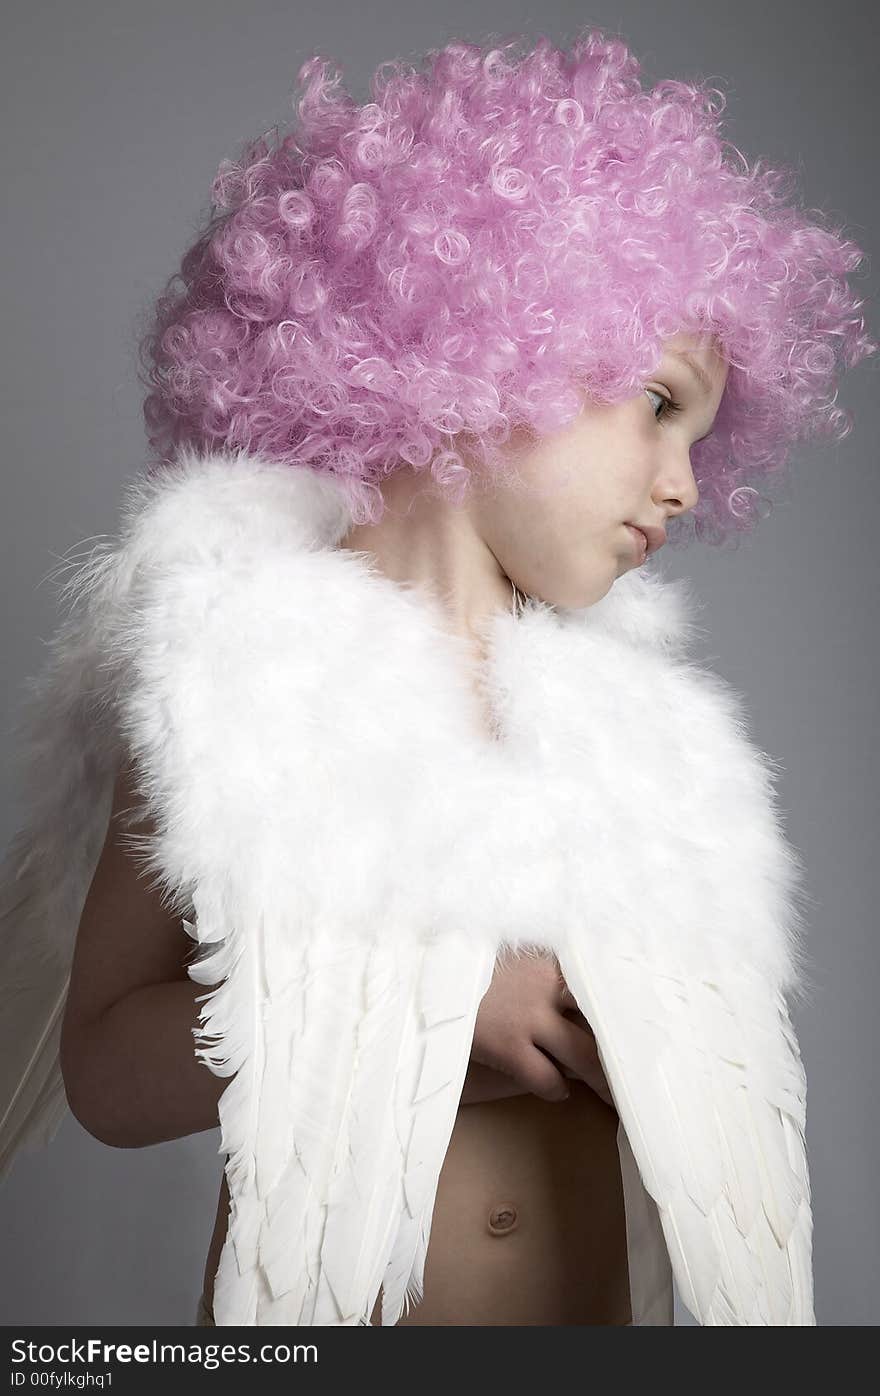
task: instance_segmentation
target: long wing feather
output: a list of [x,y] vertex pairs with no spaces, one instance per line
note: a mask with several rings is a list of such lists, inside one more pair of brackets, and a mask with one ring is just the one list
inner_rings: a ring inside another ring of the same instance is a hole
[[382,1326],[391,1326],[423,1296],[425,1266],[434,1205],[442,1166],[455,1121],[471,1049],[478,1007],[491,982],[496,958],[494,951],[473,945],[462,937],[444,937],[443,943],[433,943],[424,951],[420,971],[419,996],[407,1020],[407,1070],[398,1072],[395,1094],[395,1122],[399,1144],[404,1153],[403,1206],[399,1228],[383,1279]]
[[702,1325],[794,1326],[815,1324],[810,1257],[812,1221],[804,1135],[806,1083],[784,999],[744,965],[736,981],[728,976],[723,988],[639,960],[585,937],[569,937],[558,953],[562,973],[595,1034],[600,1059],[644,1183],[657,1205],[681,1299]]
[[[495,955],[460,938],[444,938],[442,946],[399,934],[372,940],[314,935],[300,942],[263,917],[261,937],[236,949],[228,941],[190,967],[191,976],[208,984],[230,975],[206,1000],[199,1054],[227,1073],[246,1052],[248,1076],[234,1079],[220,1100],[221,1150],[228,1153],[231,1219],[215,1282],[214,1311],[217,1324],[367,1325],[383,1278],[383,1323],[397,1321],[407,1285],[408,1297],[419,1296],[434,1196],[461,1095],[479,1003],[491,979]],[[205,1045],[235,1022],[239,1030],[221,1060]],[[261,982],[264,997],[257,1012],[254,986]],[[204,924],[198,938],[211,939]]]

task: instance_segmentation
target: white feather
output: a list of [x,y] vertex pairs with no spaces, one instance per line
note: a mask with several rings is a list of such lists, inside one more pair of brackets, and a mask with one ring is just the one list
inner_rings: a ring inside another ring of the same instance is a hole
[[[206,986],[195,1052],[228,1083],[218,1107],[232,1214],[214,1286],[217,1324],[366,1324],[381,1284],[385,1324],[421,1297],[436,1188],[459,1102],[478,1007],[498,955],[528,947],[552,951],[594,1032],[621,1118],[620,1164],[629,1160],[627,1219],[636,1321],[661,1322],[666,1300],[651,1221],[656,1216],[684,1302],[703,1324],[812,1324],[811,1223],[804,1132],[805,1081],[785,997],[800,988],[799,860],[782,835],[769,761],[752,745],[738,696],[686,656],[692,625],[681,588],[646,568],[622,576],[601,603],[577,613],[530,603],[523,614],[491,617],[483,672],[432,600],[381,575],[366,555],[336,548],[351,519],[333,481],[254,459],[183,453],[172,470],[132,482],[119,547],[95,549],[69,589],[83,612],[61,629],[31,712],[25,825],[4,872],[0,951],[4,973],[0,1153],[6,1163],[57,1109],[57,1033],[77,922],[106,824],[112,772],[123,748],[132,756],[156,834],[143,844],[144,861],[204,949],[188,973]],[[495,723],[489,740],[472,685],[481,682]]]
[[405,1051],[395,1082],[395,1132],[404,1160],[402,1199],[398,1199],[398,1231],[382,1279],[382,1326],[391,1326],[423,1297],[425,1263],[439,1178],[454,1125],[470,1055],[479,1004],[491,983],[496,958],[493,951],[460,935],[433,942],[423,952],[418,983],[418,996],[408,1016]]
[[[0,1053],[0,1181],[8,1175],[17,1154],[45,1146],[54,1136],[68,1109],[59,1064],[60,1037],[77,926],[106,832],[117,752],[101,661],[105,637],[99,618],[107,613],[111,598],[106,582],[107,556],[99,543],[76,574],[76,604],[49,642],[49,654],[40,675],[26,683],[27,695],[13,732],[20,800],[19,826],[4,855],[0,876],[0,1010],[2,1014],[2,1049]],[[101,601],[89,610],[92,595]]]
[[[802,1149],[795,1149],[793,1169],[788,1156],[804,1118],[805,1087],[799,1061],[786,1034],[749,1033],[752,1023],[778,1013],[778,1004],[762,978],[747,970],[725,981],[726,1008],[706,1009],[718,997],[702,983],[682,984],[673,998],[655,990],[666,983],[664,965],[629,961],[626,973],[618,977],[617,954],[593,943],[588,934],[563,947],[558,955],[563,976],[594,1031],[603,1068],[642,1175],[657,1206],[684,1303],[705,1326],[731,1322],[778,1326],[813,1324],[807,1221],[810,1201]],[[802,1082],[798,1093],[787,1092],[782,1107],[765,1097],[765,1081],[791,1075]],[[736,1060],[728,1059],[730,1024],[716,1046],[714,1024],[732,1018],[741,1031]],[[645,1018],[664,1023],[664,1045],[638,1029]],[[767,1058],[768,1037],[781,1059],[776,1073]]]

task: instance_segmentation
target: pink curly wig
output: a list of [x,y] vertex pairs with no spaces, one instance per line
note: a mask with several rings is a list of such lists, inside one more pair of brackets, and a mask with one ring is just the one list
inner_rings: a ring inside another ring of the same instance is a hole
[[515,426],[542,435],[569,424],[589,398],[610,403],[635,395],[659,361],[663,339],[678,331],[711,332],[731,367],[712,435],[691,450],[700,499],[686,526],[711,543],[748,530],[769,506],[768,489],[798,439],[846,436],[853,422],[836,403],[838,362],[851,366],[876,350],[847,277],[864,259],[859,246],[790,204],[793,174],[748,161],[718,133],[725,98],[718,89],[670,80],[644,91],[638,62],[623,43],[590,29],[565,53],[543,38],[523,55],[521,36],[494,48],[455,41],[428,53],[424,72],[397,62],[380,66],[372,81],[372,101],[357,106],[325,59],[313,57],[300,68],[299,130],[273,147],[268,134],[249,145],[239,162],[223,161],[212,185],[212,217],[153,307],[140,347],[149,393],[143,405],[149,443],[162,463],[181,445],[238,450],[334,473],[344,481],[358,522],[377,521],[383,509],[378,483],[401,462],[430,469],[440,488],[461,500],[470,478],[459,444],[490,469],[503,469],[502,447]]

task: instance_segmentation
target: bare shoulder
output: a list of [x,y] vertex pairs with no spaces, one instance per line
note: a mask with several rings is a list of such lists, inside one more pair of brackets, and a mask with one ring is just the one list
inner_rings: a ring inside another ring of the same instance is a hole
[[133,822],[131,816],[139,801],[127,762],[117,772],[105,841],[84,904],[77,933],[62,1034],[62,1048],[81,1027],[88,1025],[125,995],[144,985],[188,978],[187,967],[195,951],[194,943],[184,930],[180,917],[170,913],[163,905],[159,889],[150,885],[154,880],[137,859],[127,842],[128,838],[153,832],[148,821]]

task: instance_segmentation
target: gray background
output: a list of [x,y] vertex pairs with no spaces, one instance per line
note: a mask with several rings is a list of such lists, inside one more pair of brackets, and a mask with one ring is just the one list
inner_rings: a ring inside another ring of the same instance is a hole
[[[0,82],[5,104],[2,182],[6,204],[3,285],[3,585],[2,838],[11,836],[15,819],[10,730],[23,677],[38,668],[56,612],[48,574],[59,554],[92,534],[114,531],[121,484],[146,458],[134,353],[134,318],[174,268],[208,204],[210,181],[221,158],[275,123],[287,124],[296,69],[315,51],[341,60],[352,96],[366,101],[370,74],[380,62],[460,38],[476,41],[521,32],[567,44],[584,25],[620,33],[644,63],[643,78],[719,78],[728,95],[727,134],[746,153],[799,169],[805,202],[836,214],[871,259],[863,288],[875,337],[880,329],[874,249],[878,229],[876,31],[870,5],[793,0],[668,0],[661,6],[629,0],[593,5],[477,0],[305,4],[303,0],[142,0],[34,1],[7,11]],[[781,765],[779,788],[789,836],[806,860],[812,907],[809,946],[819,993],[795,1018],[809,1081],[808,1143],[812,1168],[817,1318],[824,1325],[875,1325],[878,1318],[878,1095],[875,1082],[878,946],[875,928],[877,799],[876,678],[878,362],[876,356],[844,379],[839,401],[855,411],[855,431],[839,446],[798,452],[790,496],[737,554],[723,555],[703,544],[669,556],[667,571],[691,576],[705,607],[703,657],[747,697],[754,737]],[[112,1150],[92,1140],[69,1115],[50,1149],[21,1162],[0,1194],[0,1323],[192,1324],[222,1171],[217,1130],[143,1150]]]

